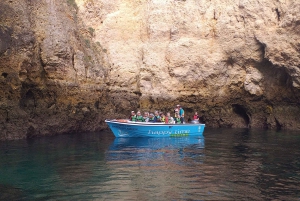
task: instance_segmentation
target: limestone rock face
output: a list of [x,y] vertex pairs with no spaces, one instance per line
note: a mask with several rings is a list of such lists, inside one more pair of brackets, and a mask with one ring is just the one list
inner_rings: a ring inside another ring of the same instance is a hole
[[1,87],[0,100],[0,139],[12,139],[72,132],[95,131],[105,128],[104,118],[126,118],[131,110],[154,111],[172,112],[175,105],[180,103],[186,111],[186,120],[198,111],[208,127],[254,127],[294,129],[300,129],[299,107],[300,89],[300,2],[293,0],[288,1],[252,0],[123,0],[72,0],[18,1],[2,0],[0,4],[0,76]]
[[105,90],[106,70],[101,47],[91,41],[91,35],[76,15],[77,9],[75,2],[69,1],[7,1],[0,2],[0,25],[1,41],[0,45],[1,93],[0,109],[1,129],[0,139],[14,139],[30,137],[37,135],[48,135],[60,133],[97,130],[101,129],[100,122],[104,120],[98,113],[107,111],[101,103],[105,103]]

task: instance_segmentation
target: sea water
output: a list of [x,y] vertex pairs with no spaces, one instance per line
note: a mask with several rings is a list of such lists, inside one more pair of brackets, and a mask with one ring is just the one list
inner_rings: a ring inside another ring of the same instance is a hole
[[159,200],[300,200],[300,132],[293,131],[275,131],[247,129],[212,129],[206,128],[203,137],[144,138],[114,138],[110,131],[95,133],[86,133],[38,138],[27,140],[0,142],[0,200]]

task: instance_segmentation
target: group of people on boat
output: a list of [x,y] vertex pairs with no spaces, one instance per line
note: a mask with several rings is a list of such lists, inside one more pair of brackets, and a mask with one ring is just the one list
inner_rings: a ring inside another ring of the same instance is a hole
[[174,117],[172,117],[170,112],[167,112],[166,114],[162,112],[156,111],[154,113],[144,112],[143,116],[140,110],[136,114],[135,111],[131,111],[131,114],[129,118],[130,121],[141,122],[159,122],[169,124],[183,124],[185,123],[184,116],[184,109],[179,105],[178,104],[174,110]]

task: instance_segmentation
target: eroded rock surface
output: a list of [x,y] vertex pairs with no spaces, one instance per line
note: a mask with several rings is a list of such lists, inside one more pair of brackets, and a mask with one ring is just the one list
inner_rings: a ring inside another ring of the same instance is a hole
[[70,132],[95,131],[105,128],[104,119],[128,117],[129,111],[139,109],[143,111],[172,111],[174,106],[179,103],[183,106],[186,112],[186,120],[197,110],[202,116],[207,126],[216,127],[254,127],[300,129],[299,107],[300,71],[300,2],[293,0],[288,1],[210,0],[199,1],[195,0],[111,0],[75,0],[17,1],[3,0],[0,4],[0,72],[1,91],[0,96],[0,139],[13,139]]

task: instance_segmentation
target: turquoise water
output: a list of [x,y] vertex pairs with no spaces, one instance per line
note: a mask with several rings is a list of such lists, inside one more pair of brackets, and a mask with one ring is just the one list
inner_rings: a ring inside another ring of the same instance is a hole
[[87,133],[38,138],[36,139],[5,142],[0,142],[0,200],[300,200],[300,132],[282,132],[258,130],[234,129],[206,129],[203,138],[158,138],[115,139],[111,132]]

